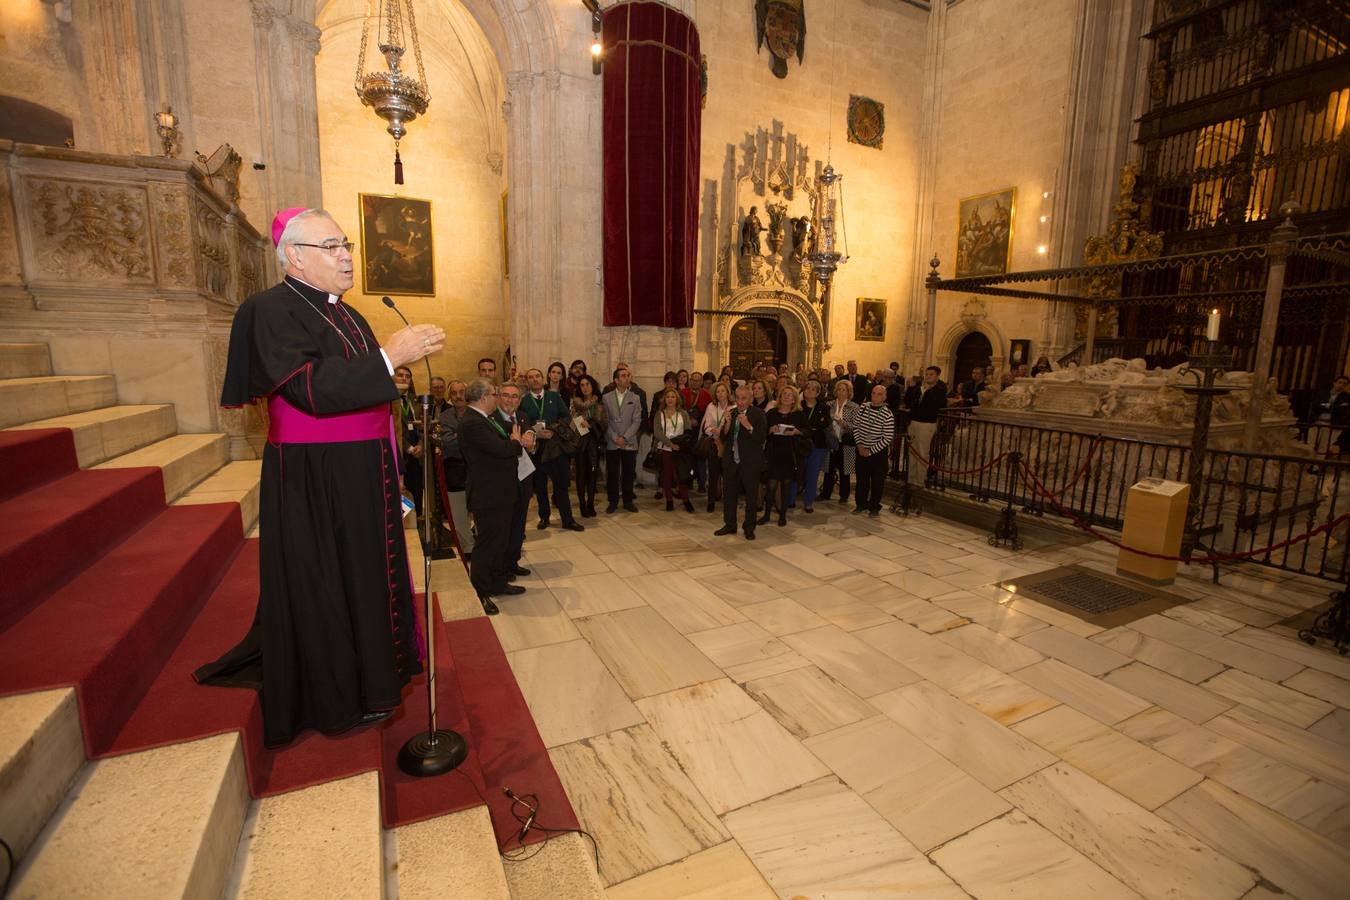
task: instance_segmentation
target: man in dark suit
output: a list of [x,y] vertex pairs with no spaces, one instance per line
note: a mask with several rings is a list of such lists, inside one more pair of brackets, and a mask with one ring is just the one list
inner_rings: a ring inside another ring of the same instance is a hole
[[[506,550],[505,563],[508,581],[529,574],[527,569],[520,566],[529,504],[533,491],[532,471],[527,475],[523,476],[517,487],[516,504],[513,511],[510,535]],[[506,381],[498,390],[498,407],[495,414],[499,423],[508,431],[514,427],[519,427],[523,433],[529,429],[519,409],[523,392],[516,382]],[[538,438],[531,437],[531,443]]]
[[1334,379],[1331,392],[1324,400],[1314,406],[1313,414],[1317,422],[1336,428],[1342,429],[1332,444],[1335,454],[1344,455],[1350,452],[1350,378],[1342,374]]
[[543,372],[535,367],[526,371],[528,389],[521,402],[522,428],[535,428],[540,450],[530,455],[537,466],[532,481],[539,519],[537,528],[543,530],[549,526],[550,506],[549,486],[552,485],[552,499],[560,514],[563,528],[574,531],[584,531],[584,526],[574,520],[569,495],[570,468],[571,458],[548,444],[555,439],[555,428],[560,420],[570,419],[568,405],[559,392],[547,390]]
[[960,387],[962,398],[962,407],[971,408],[979,406],[979,393],[987,388],[984,368],[978,366],[973,368],[969,379],[961,383]]
[[866,375],[859,372],[857,360],[849,360],[847,364],[847,379],[853,387],[853,400],[860,405],[869,402],[871,394],[872,383]]
[[734,534],[737,530],[736,509],[739,496],[744,493],[746,500],[744,531],[746,540],[754,540],[760,477],[764,464],[764,448],[767,435],[766,413],[751,403],[752,396],[749,387],[741,386],[735,392],[736,407],[723,423],[724,447],[722,458],[724,477],[724,526],[713,533],[718,536]]
[[507,583],[511,568],[506,563],[507,549],[512,536],[513,519],[520,501],[519,458],[534,444],[534,434],[515,425],[507,429],[496,416],[498,393],[489,380],[477,379],[466,388],[467,408],[456,432],[466,466],[467,497],[478,531],[469,578],[486,613],[493,616],[499,611],[491,597],[522,594],[525,588]]

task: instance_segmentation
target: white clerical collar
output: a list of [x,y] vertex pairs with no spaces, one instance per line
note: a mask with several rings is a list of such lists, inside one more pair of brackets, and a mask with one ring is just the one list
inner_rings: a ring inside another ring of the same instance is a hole
[[[322,292],[323,290],[311,284],[296,276],[288,274],[287,277],[291,278],[313,289],[314,290]],[[341,296],[330,293],[324,292],[327,293],[327,302],[330,304],[336,304],[339,300]]]
[[469,405],[469,409],[473,409],[479,413],[483,416],[489,418],[491,414],[475,406]]

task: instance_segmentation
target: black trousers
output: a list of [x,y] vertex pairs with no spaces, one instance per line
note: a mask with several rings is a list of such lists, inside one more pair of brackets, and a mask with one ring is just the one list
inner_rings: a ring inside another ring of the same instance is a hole
[[473,510],[473,516],[478,530],[470,567],[470,582],[478,594],[486,594],[504,585],[507,568],[506,559],[507,549],[511,539],[515,505]]
[[583,514],[589,513],[593,514],[599,467],[599,449],[593,440],[586,438],[575,456],[576,481],[578,500]]
[[886,476],[888,461],[887,448],[883,449],[868,456],[858,455],[855,466],[855,473],[857,481],[855,497],[856,508],[880,511]]
[[549,484],[552,483],[552,504],[558,508],[562,522],[566,524],[574,521],[569,493],[570,481],[570,456],[561,455],[545,462],[536,461],[537,468],[532,477],[533,483],[533,491],[540,521],[548,522],[551,514]]
[[522,554],[529,503],[532,493],[532,478],[525,478],[519,482],[517,499],[513,507],[508,541],[505,552],[504,571],[518,565]]
[[736,510],[738,501],[741,496],[745,497],[746,508],[744,526],[747,531],[751,531],[755,528],[756,522],[762,465],[748,465],[737,463],[730,459],[723,459],[724,488],[724,522],[727,527],[736,528]]
[[634,490],[636,471],[637,451],[625,449],[606,449],[606,483],[608,499],[611,504],[617,504],[621,496],[624,503],[632,503],[635,498]]

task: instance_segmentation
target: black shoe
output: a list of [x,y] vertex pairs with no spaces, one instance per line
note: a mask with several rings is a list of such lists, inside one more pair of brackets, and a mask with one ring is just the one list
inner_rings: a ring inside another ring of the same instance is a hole
[[480,594],[479,599],[483,610],[485,614],[490,616],[499,614],[499,608],[487,594]]
[[786,526],[787,522],[785,513],[780,513],[777,524],[780,527]]
[[623,510],[630,512],[638,512],[638,508],[633,501],[628,501],[623,504]]
[[582,517],[587,518],[591,518],[596,516],[596,513],[593,507],[585,507],[581,513]]
[[606,513],[611,514],[615,513],[618,508],[618,503],[610,502],[606,508]]
[[489,593],[494,596],[515,596],[527,592],[525,587],[513,584],[506,584],[500,588],[494,589]]
[[871,510],[867,513],[869,518],[879,518],[881,513],[877,510]]
[[665,493],[661,490],[657,490],[654,495],[654,499],[662,499]]
[[563,523],[562,528],[566,530],[578,532],[585,530],[584,526],[574,520],[572,521]]
[[757,521],[757,524],[766,524],[770,519],[771,515],[771,511],[766,509],[764,513],[760,517]]
[[687,499],[683,501],[683,507],[686,512],[693,513],[695,509],[691,501]]
[[856,507],[851,511],[853,515],[854,514],[860,514],[864,513],[868,511],[865,507]]
[[803,507],[803,511],[808,514],[813,514],[814,510],[812,506],[807,505]]
[[508,572],[504,579],[508,583],[512,583],[516,580],[517,576],[512,572]]
[[365,712],[362,716],[359,725],[366,725],[374,723],[390,717],[394,710],[377,710]]
[[666,511],[673,511],[674,507],[673,500],[666,500]]
[[714,532],[714,536],[723,536],[736,534],[737,529],[735,525],[725,525],[721,528],[720,528]]
[[547,519],[541,520],[537,523],[537,530],[544,530],[548,528],[550,523]]
[[521,577],[525,577],[531,574],[530,570],[517,564],[509,568],[509,572],[513,575]]
[[755,540],[755,531],[752,527],[745,530],[745,539],[749,541]]

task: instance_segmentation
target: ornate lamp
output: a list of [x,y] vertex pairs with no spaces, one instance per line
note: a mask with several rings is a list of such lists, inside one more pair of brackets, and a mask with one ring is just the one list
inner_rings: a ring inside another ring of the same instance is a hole
[[807,255],[813,271],[823,288],[828,289],[833,275],[837,268],[848,260],[846,236],[843,219],[842,176],[836,172],[828,161],[817,181],[815,236],[816,240],[815,250]]
[[181,133],[177,127],[178,121],[170,106],[166,104],[154,117],[156,131],[161,142],[162,155],[169,158],[176,157]]
[[[418,37],[412,0],[383,0],[377,15],[364,17],[355,81],[355,91],[363,104],[371,107],[379,117],[388,122],[387,130],[395,141],[395,184],[403,184],[402,162],[399,152],[399,142],[406,133],[406,124],[426,112],[430,100]],[[378,47],[386,62],[387,70],[364,71],[371,19],[376,20],[377,34],[382,35]],[[401,69],[401,61],[410,40],[417,68],[416,79]],[[407,38],[404,33],[404,7],[406,3]]]

